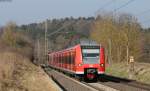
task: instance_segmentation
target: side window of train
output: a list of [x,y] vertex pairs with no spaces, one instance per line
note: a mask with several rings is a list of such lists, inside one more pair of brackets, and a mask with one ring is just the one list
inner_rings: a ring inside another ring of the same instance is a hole
[[59,64],[59,54],[57,54],[57,61]]
[[71,53],[69,51],[68,55],[68,59],[70,65],[71,63]]
[[53,61],[55,60],[54,57],[55,58],[53,53]]
[[61,63],[63,63],[62,58],[62,53],[60,56]]
[[65,65],[67,62],[67,56],[65,52]]
[[67,52],[67,62],[69,65],[69,56]]
[[72,56],[70,51],[69,53],[69,61],[71,65],[72,63]]
[[56,60],[58,64],[58,55],[56,53]]
[[63,63],[65,63],[65,56],[63,52]]
[[69,53],[67,53],[67,60],[68,64],[70,64],[69,55]]
[[67,57],[68,61],[68,64],[70,64],[70,59],[69,55],[70,56],[68,51],[68,59]]
[[53,55],[53,59],[55,63],[55,55]]
[[55,61],[57,64],[57,55],[55,55]]
[[60,56],[58,53],[58,63],[60,63],[59,55]]
[[56,53],[55,58],[56,64],[57,62],[57,55]]
[[55,55],[53,55],[53,62],[55,59]]
[[75,64],[75,52],[73,52],[72,55],[73,64]]
[[57,53],[57,63],[59,63],[59,55]]
[[59,59],[60,63],[62,63],[61,56],[61,54],[59,54]]
[[62,63],[64,63],[64,55],[62,53]]
[[53,60],[53,53],[51,56],[51,63]]
[[65,64],[65,54],[63,54],[63,61]]
[[61,55],[59,53],[59,61],[61,64]]
[[69,55],[69,64],[71,64],[71,53],[70,51],[68,57]]
[[54,60],[56,64],[57,58],[56,53],[54,57],[56,59]]

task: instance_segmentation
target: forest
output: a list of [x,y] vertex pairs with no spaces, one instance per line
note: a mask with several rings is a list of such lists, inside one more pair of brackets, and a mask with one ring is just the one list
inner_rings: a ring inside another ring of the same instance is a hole
[[[47,52],[51,52],[64,49],[69,47],[76,43],[81,39],[89,39],[97,41],[97,42],[105,47],[106,60],[108,63],[119,62],[128,62],[130,56],[134,56],[135,60],[135,61],[142,62],[149,62],[150,58],[150,28],[142,28],[141,24],[138,22],[137,18],[129,14],[119,14],[115,16],[111,13],[106,13],[104,14],[99,14],[98,16],[94,17],[81,17],[77,18],[69,17],[58,19],[47,19],[47,33],[46,35],[48,43],[47,46]],[[12,26],[16,26],[14,30],[21,34],[28,36],[27,37],[23,39],[29,40],[32,45],[34,49],[34,54],[36,60],[37,58],[40,62],[39,63],[43,62],[45,57],[44,51],[45,47],[45,21],[38,23],[33,23],[25,25],[21,25],[19,26],[12,23]],[[19,43],[22,45],[25,44],[20,41]],[[13,34],[10,34],[10,37],[13,37]],[[18,34],[17,36],[23,36]],[[17,42],[19,41],[18,39]]]

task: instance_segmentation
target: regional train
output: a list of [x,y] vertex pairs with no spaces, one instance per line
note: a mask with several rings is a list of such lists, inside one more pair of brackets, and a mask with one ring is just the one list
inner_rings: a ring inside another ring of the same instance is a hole
[[59,70],[63,72],[64,73],[69,74],[75,77],[83,79],[94,80],[100,77],[100,75],[103,75],[105,71],[105,62],[104,47],[94,42],[79,42],[81,43],[74,46],[60,51],[49,53],[48,52],[49,66],[51,67]]

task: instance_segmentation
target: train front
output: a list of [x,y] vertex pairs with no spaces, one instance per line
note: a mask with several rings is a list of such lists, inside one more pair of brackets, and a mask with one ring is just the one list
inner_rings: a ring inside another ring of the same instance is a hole
[[82,60],[80,61],[78,61],[78,65],[77,70],[81,72],[84,72],[83,76],[85,79],[92,80],[98,80],[96,79],[100,77],[98,76],[104,74],[105,70],[104,52],[104,48],[102,46],[98,45],[80,45],[81,52],[81,56],[80,56]]

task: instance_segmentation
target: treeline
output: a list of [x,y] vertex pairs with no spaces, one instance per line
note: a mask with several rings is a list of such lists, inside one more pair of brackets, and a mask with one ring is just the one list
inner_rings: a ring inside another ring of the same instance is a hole
[[[49,34],[59,29],[61,29],[61,31],[60,32],[55,34],[52,36],[48,36],[49,38],[54,40],[56,39],[52,37],[56,37],[61,34],[62,35],[66,35],[67,32],[67,36],[65,36],[65,38],[69,38],[73,36],[74,35],[79,35],[81,37],[88,37],[90,29],[90,25],[94,22],[95,18],[93,17],[87,17],[89,18],[82,17],[76,18],[70,17],[66,17],[68,18],[55,19],[49,20],[51,19],[47,19],[48,30],[47,34]],[[28,34],[34,39],[40,38],[44,36],[45,32],[44,33],[45,27],[45,20],[44,22],[38,23],[34,23],[26,25],[19,26],[18,28],[25,31],[23,32]]]
[[[86,17],[88,18],[82,17],[76,18],[70,17],[59,19],[48,19],[47,22],[48,27],[47,25],[48,30],[47,34],[48,42],[47,47],[48,45],[48,51],[53,52],[51,51],[59,50],[63,49],[69,46],[73,43],[82,38],[92,39],[103,45],[105,48],[106,55],[106,59],[109,63],[113,62],[117,62],[124,61],[124,62],[128,61],[128,60],[130,56],[134,56],[135,60],[138,61],[142,61],[149,62],[150,58],[149,56],[150,54],[150,29],[143,29],[138,21],[134,16],[127,14],[121,14],[114,16],[113,14],[109,13],[103,13],[105,14],[100,14],[96,17]],[[33,39],[32,43],[34,47],[35,51],[35,55],[40,57],[39,61],[45,61],[44,56],[45,42],[44,38],[45,32],[45,22],[40,22],[42,23],[34,23],[26,25],[17,26],[16,25],[15,30],[24,35],[27,35],[29,39]],[[60,29],[61,31],[58,32],[52,35],[50,34]]]
[[[48,47],[48,51],[52,52],[53,51],[60,50],[66,48],[71,45],[75,42],[79,41],[80,38],[89,38],[90,33],[91,29],[90,28],[92,24],[95,20],[95,18],[93,17],[87,17],[89,18],[81,17],[77,18],[69,17],[68,18],[56,19],[47,19],[47,36],[48,40],[47,41],[48,43],[46,44]],[[45,21],[44,22],[38,23],[34,23],[26,25],[19,26],[18,25],[17,30],[19,30],[23,33],[30,36],[34,41],[34,55],[37,62],[38,60],[38,63],[44,63],[45,59]],[[52,34],[54,32],[58,30],[60,30],[59,32]]]

